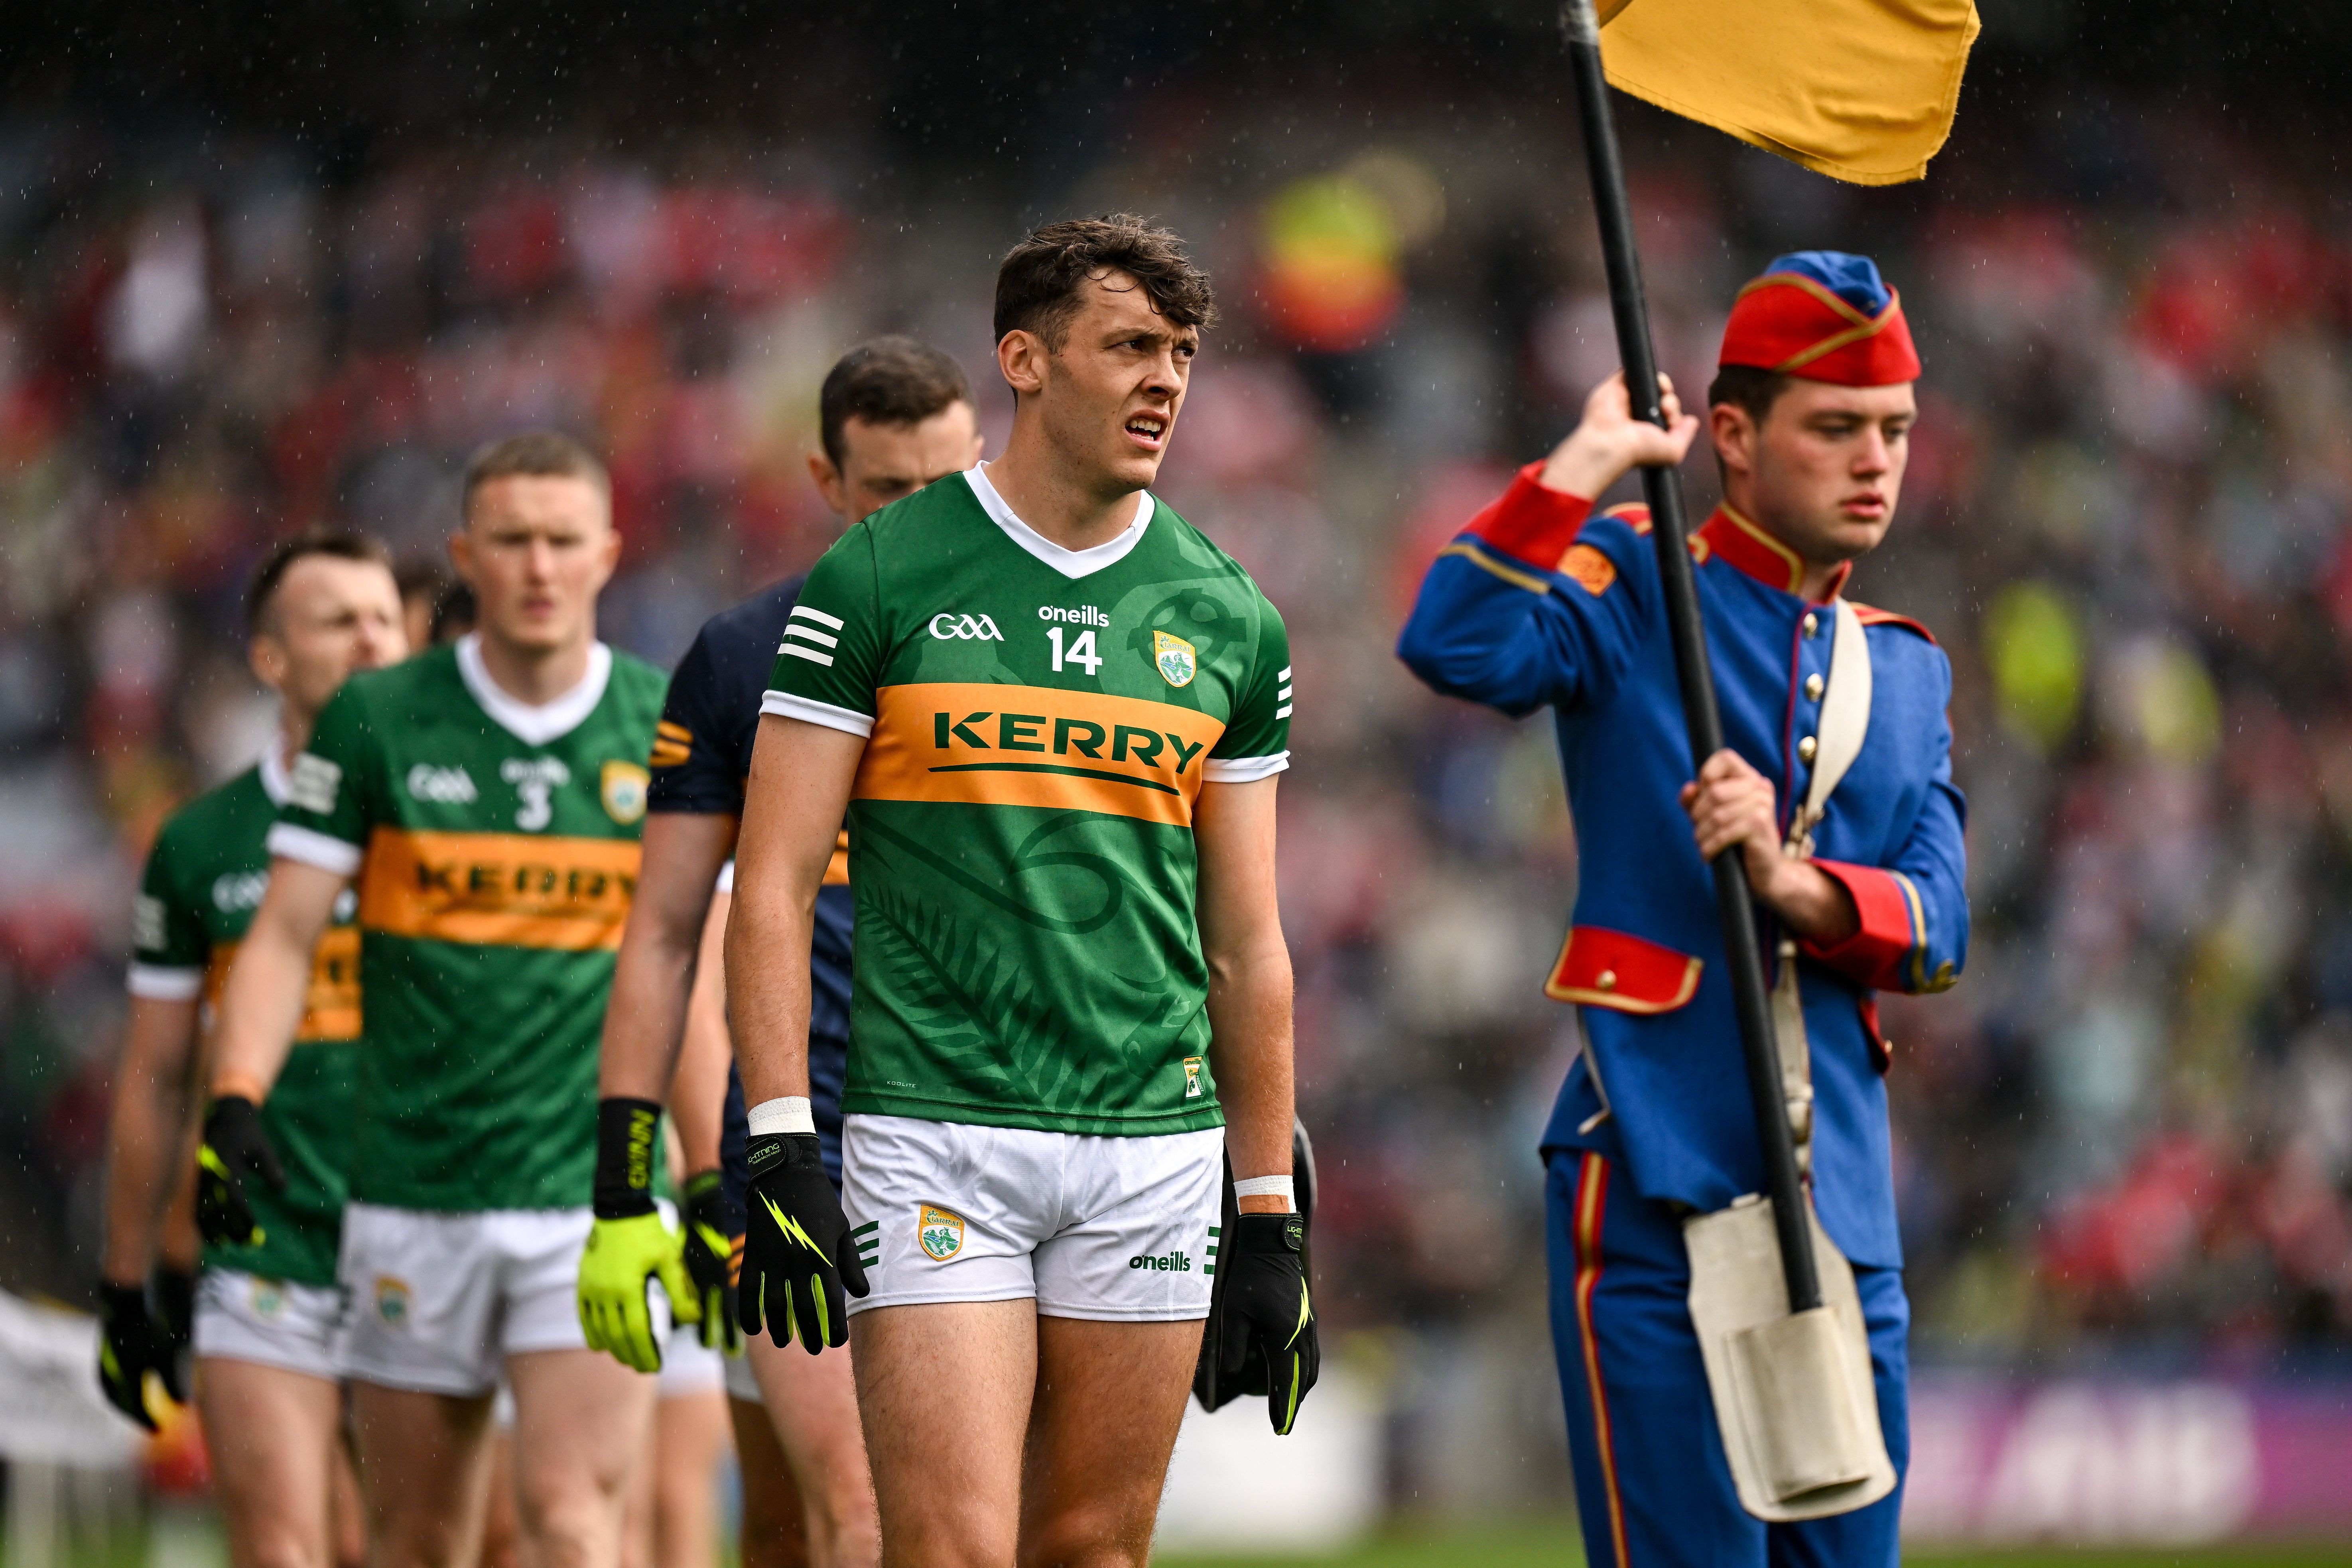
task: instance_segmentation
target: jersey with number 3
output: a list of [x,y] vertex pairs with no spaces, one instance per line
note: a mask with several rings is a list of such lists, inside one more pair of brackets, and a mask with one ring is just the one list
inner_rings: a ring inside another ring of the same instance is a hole
[[1089,1134],[1161,1134],[1222,1125],[1208,1056],[1207,982],[1196,920],[1193,813],[1202,784],[1265,779],[1286,767],[1292,677],[1283,621],[1243,568],[1147,491],[1124,533],[1084,552],[1058,547],[1019,521],[978,469],[943,479],[850,528],[810,574],[782,640],[762,710],[867,737],[849,805],[855,977],[845,1111]]
[[444,1212],[571,1207],[587,1203],[593,1176],[598,1041],[614,958],[636,882],[650,747],[667,682],[655,668],[597,644],[581,687],[541,708],[520,704],[494,685],[471,638],[350,679],[327,706],[289,778],[288,798],[268,839],[270,853],[356,878],[365,1010],[351,1157],[351,1196],[357,1202]]

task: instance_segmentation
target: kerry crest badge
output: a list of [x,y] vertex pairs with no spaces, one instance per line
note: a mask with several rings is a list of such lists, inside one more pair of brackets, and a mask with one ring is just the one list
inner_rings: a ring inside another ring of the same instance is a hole
[[1181,688],[1190,684],[1197,673],[1196,649],[1191,642],[1156,629],[1153,633],[1153,651],[1157,669],[1171,687]]

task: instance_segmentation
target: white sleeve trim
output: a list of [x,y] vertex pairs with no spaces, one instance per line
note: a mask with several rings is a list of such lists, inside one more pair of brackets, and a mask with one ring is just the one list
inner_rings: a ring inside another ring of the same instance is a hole
[[764,692],[761,712],[794,719],[869,739],[875,721],[875,717],[775,689]]
[[132,997],[164,1002],[177,1002],[195,999],[201,994],[205,973],[201,968],[185,968],[147,964],[133,961],[128,967],[127,990]]
[[1289,766],[1289,752],[1286,751],[1266,756],[1221,759],[1213,757],[1204,763],[1202,776],[1204,783],[1234,784],[1255,782],[1287,770]]
[[271,826],[265,844],[271,856],[285,858],[348,878],[357,874],[364,860],[364,848],[329,835],[293,824],[281,822]]

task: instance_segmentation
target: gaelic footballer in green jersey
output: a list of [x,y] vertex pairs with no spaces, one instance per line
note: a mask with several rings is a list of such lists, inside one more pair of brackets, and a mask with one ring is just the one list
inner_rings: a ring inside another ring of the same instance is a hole
[[[163,827],[134,904],[131,1013],[117,1068],[109,1150],[101,1386],[133,1418],[149,1419],[139,1394],[138,1280],[156,1253],[171,1258],[186,1212],[166,1195],[193,1174],[180,1158],[200,1063],[217,1040],[225,979],[247,942],[274,871],[264,843],[287,789],[289,759],[305,743],[320,709],[354,669],[379,668],[406,654],[397,588],[384,552],[359,536],[311,530],[278,542],[257,565],[246,594],[249,668],[280,701],[276,731],[257,767],[184,805]],[[352,897],[321,909],[318,931],[289,957],[283,1091],[256,1119],[276,1144],[280,1186],[257,1190],[235,1243],[205,1247],[199,1280],[177,1301],[160,1289],[151,1332],[173,1329],[196,1357],[195,1399],[208,1429],[238,1436],[213,1447],[231,1561],[325,1562],[331,1553],[332,1498],[344,1459],[337,1348],[343,1309],[335,1272],[362,1009]],[[166,1238],[158,1246],[154,1220],[164,1214]]]
[[[1128,216],[1047,225],[1008,253],[996,281],[997,369],[1015,396],[1013,431],[996,465],[936,484],[854,529],[814,572],[783,641],[747,795],[728,945],[730,999],[751,1110],[751,1219],[740,1295],[747,1331],[764,1316],[814,1351],[836,1338],[856,1295],[856,1369],[883,1535],[910,1562],[981,1552],[992,1563],[1086,1557],[1139,1565],[1219,1274],[1221,1147],[1230,1138],[1241,1178],[1290,1184],[1291,979],[1273,882],[1276,774],[1286,763],[1289,662],[1280,621],[1236,566],[1150,494],[1214,301],[1176,236]],[[836,814],[849,817],[856,960],[841,1202],[805,1176],[815,1162],[806,1093],[807,981],[797,958]],[[1297,1348],[1297,1393],[1311,1381],[1312,1315],[1301,1289],[1278,1332]],[[1286,1195],[1250,1190],[1238,1202],[1253,1216]],[[925,1369],[990,1361],[943,1384]],[[943,1497],[939,1474],[974,1478]]]
[[1076,553],[1050,542],[1013,515],[981,468],[943,481],[852,528],[810,574],[777,658],[764,710],[868,737],[850,803],[850,880],[856,904],[852,1039],[844,1111],[1093,1135],[1188,1132],[1223,1125],[1208,1056],[1207,978],[1194,911],[1192,810],[1202,783],[1262,779],[1286,768],[1292,681],[1284,624],[1246,573],[1147,491],[1129,529],[1108,544]]
[[[289,1183],[283,1192],[257,1187],[249,1199],[261,1240],[252,1245],[208,1244],[203,1254],[204,1266],[257,1277],[257,1289],[285,1283],[331,1289],[347,1185],[347,1149],[362,1015],[355,900],[346,895],[314,954],[310,989],[292,1054],[262,1117]],[[162,1000],[198,999],[207,1017],[268,881],[270,857],[264,842],[288,794],[286,767],[273,750],[255,767],[189,804],[167,821],[148,859],[134,910],[134,953],[127,982],[131,995]]]
[[[575,1257],[593,1163],[596,1044],[613,961],[634,887],[647,775],[644,765],[666,684],[654,668],[597,644],[585,682],[557,702],[535,708],[514,701],[491,680],[473,637],[350,683],[322,714],[310,747],[294,763],[289,802],[268,840],[273,854],[357,879],[362,971],[370,999],[352,1143],[352,1209],[344,1275],[353,1298],[352,1370],[374,1382],[475,1394],[495,1382],[494,1352],[580,1345],[567,1255]],[[499,1345],[487,1344],[494,1279],[418,1279],[389,1258],[368,1269],[359,1232],[385,1229],[390,1246],[431,1215],[562,1210],[569,1244],[529,1248],[530,1272],[552,1271],[536,1312],[509,1304]],[[425,1289],[448,1291],[447,1310],[469,1329],[435,1349],[419,1343],[410,1323]]]

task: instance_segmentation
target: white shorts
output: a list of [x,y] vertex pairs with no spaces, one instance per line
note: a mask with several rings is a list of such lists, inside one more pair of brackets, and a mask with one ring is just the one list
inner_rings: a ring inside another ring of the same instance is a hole
[[240,1271],[207,1268],[200,1274],[193,1325],[193,1347],[195,1356],[250,1362],[332,1382],[340,1378],[335,1346],[344,1310],[341,1289],[277,1280]]
[[1186,1321],[1207,1317],[1222,1195],[1223,1130],[1147,1136],[1087,1136],[873,1115],[852,1115],[845,1121],[843,1201],[873,1292],[847,1302],[851,1314],[882,1305],[1034,1299],[1040,1315],[1108,1321]]
[[463,1396],[488,1394],[497,1385],[505,1358],[517,1353],[585,1348],[575,1296],[579,1261],[593,1218],[590,1208],[491,1211],[466,1214],[404,1210],[352,1202],[345,1210],[339,1272],[350,1306],[337,1357],[344,1376],[386,1387]]
[[764,1398],[752,1370],[748,1352],[722,1357],[724,1385],[728,1395],[731,1400],[764,1406]]
[[662,1346],[663,1358],[657,1385],[659,1398],[673,1398],[717,1390],[724,1386],[726,1357],[723,1352],[702,1345],[698,1326],[682,1323],[672,1328]]

